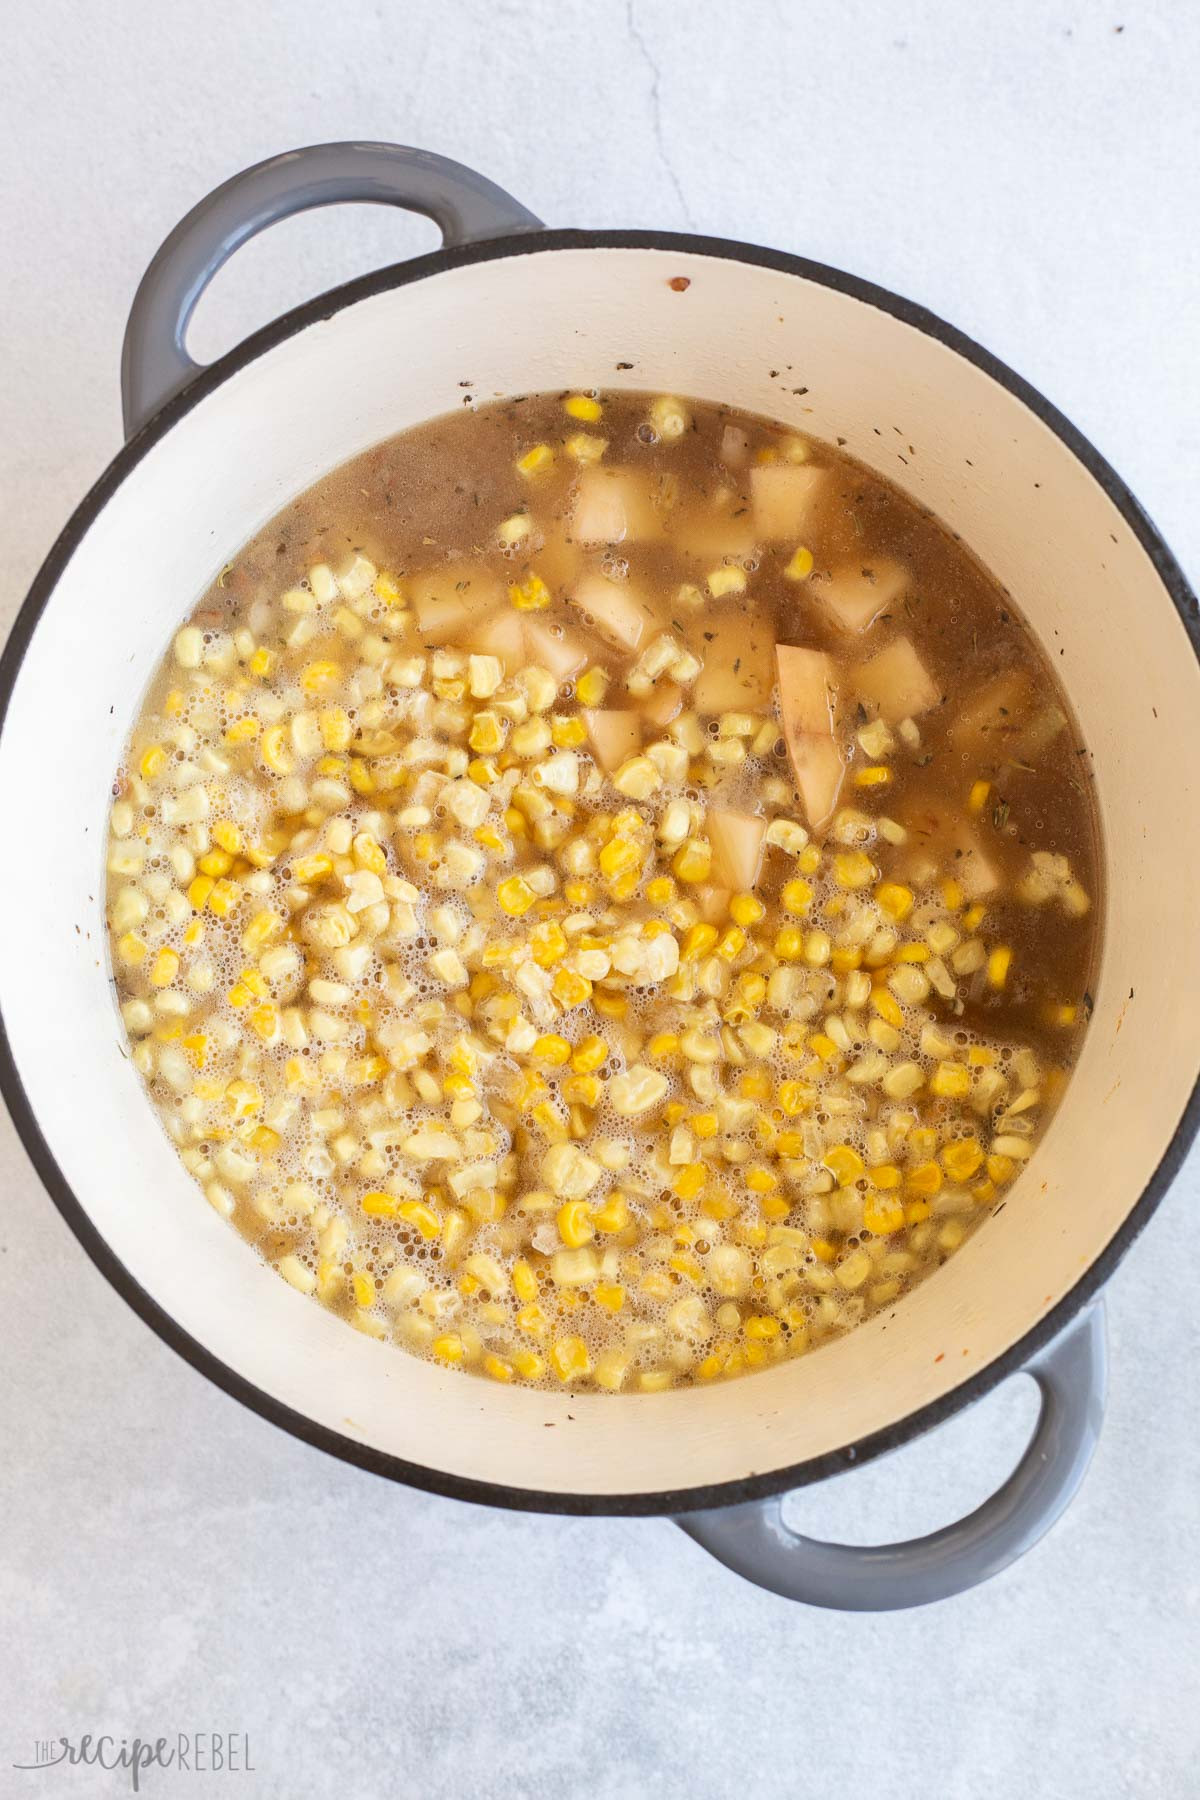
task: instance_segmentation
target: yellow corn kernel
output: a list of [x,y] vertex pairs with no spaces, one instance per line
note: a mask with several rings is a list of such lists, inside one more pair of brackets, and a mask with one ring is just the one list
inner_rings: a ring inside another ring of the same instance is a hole
[[149,970],[149,979],[152,985],[161,988],[170,986],[178,973],[180,960],[177,952],[172,949],[165,947],[158,951]]
[[428,1202],[409,1199],[398,1199],[395,1203],[395,1217],[413,1228],[427,1241],[439,1237],[443,1230],[443,1218]]
[[759,1194],[770,1194],[777,1185],[775,1176],[767,1169],[759,1165],[751,1167],[747,1170],[744,1178],[746,1187],[752,1192]]
[[618,835],[613,837],[602,847],[599,857],[599,864],[602,874],[611,879],[640,869],[643,858],[640,848],[633,840]]
[[966,1097],[970,1090],[970,1073],[964,1064],[944,1060],[938,1066],[930,1080],[930,1092],[940,1098],[950,1098],[957,1099]]
[[581,394],[574,394],[563,401],[563,409],[570,417],[585,423],[596,423],[602,416],[603,409],[600,402],[592,396]]
[[203,909],[216,884],[212,877],[198,875],[192,880],[187,889],[187,896],[190,904],[194,910],[199,911]]
[[588,708],[596,708],[602,706],[609,684],[609,676],[603,668],[593,664],[577,680],[575,686],[575,696],[581,706]]
[[270,672],[273,664],[273,657],[271,651],[265,647],[259,646],[252,652],[247,665],[251,673],[259,679],[265,678]]
[[266,1002],[251,1009],[247,1016],[248,1023],[257,1036],[264,1042],[272,1042],[279,1033],[279,1011],[272,1002]]
[[392,573],[387,571],[381,571],[375,576],[374,589],[379,598],[389,607],[397,604],[403,599],[403,591],[400,583]]
[[736,893],[731,899],[729,905],[730,916],[739,927],[748,928],[761,921],[765,914],[765,906],[753,893]]
[[1042,1015],[1046,1023],[1053,1027],[1064,1029],[1074,1025],[1077,1015],[1077,1006],[1069,1003],[1049,1003],[1043,1008]]
[[442,1361],[453,1364],[461,1363],[465,1353],[462,1339],[457,1333],[447,1333],[435,1337],[430,1346],[432,1354]]
[[260,750],[263,763],[272,773],[285,776],[293,772],[294,765],[286,747],[287,738],[286,727],[277,723],[262,734]]
[[929,961],[931,953],[927,944],[919,942],[915,942],[902,945],[895,951],[894,960],[897,964],[920,964]]
[[567,1105],[581,1105],[593,1108],[599,1104],[603,1091],[603,1084],[598,1076],[593,1074],[575,1074],[565,1080],[562,1087],[562,1096]]
[[552,992],[555,999],[564,1009],[574,1008],[585,1003],[591,996],[593,990],[591,981],[572,970],[560,969],[555,975],[552,986]]
[[832,1263],[836,1260],[837,1252],[835,1245],[828,1240],[819,1238],[814,1238],[811,1243],[813,1253],[819,1261],[827,1265]]
[[631,1221],[627,1197],[617,1189],[607,1196],[603,1203],[594,1209],[591,1215],[592,1222],[596,1230],[607,1235],[614,1235],[625,1230]]
[[905,885],[892,882],[883,882],[875,889],[875,898],[881,909],[894,921],[901,922],[911,913],[915,898],[912,889]]
[[783,571],[786,578],[795,582],[805,581],[811,574],[814,566],[813,553],[807,546],[798,545]]
[[780,928],[776,935],[774,946],[774,954],[782,961],[796,961],[801,959],[804,953],[805,935],[799,927],[788,925]]
[[543,1359],[531,1350],[520,1348],[510,1352],[512,1366],[517,1374],[523,1379],[531,1382],[541,1379],[545,1373],[545,1364]]
[[625,1017],[629,1004],[627,995],[602,989],[595,989],[592,996],[593,1009],[602,1016],[617,1019]]
[[969,812],[979,814],[986,804],[990,791],[990,782],[981,779],[974,782],[969,792],[967,804]]
[[559,1234],[564,1244],[571,1248],[579,1248],[591,1241],[595,1235],[593,1223],[586,1203],[581,1200],[569,1200],[559,1208],[556,1218]]
[[534,903],[537,897],[534,891],[522,877],[514,875],[501,882],[496,891],[497,900],[503,911],[511,916],[518,917],[526,913]]
[[745,932],[738,926],[734,925],[727,928],[721,937],[716,949],[716,953],[723,961],[734,962],[745,948],[747,942]]
[[587,730],[583,720],[576,716],[556,716],[551,723],[552,743],[559,748],[578,748],[587,742]]
[[663,1060],[679,1053],[680,1047],[680,1038],[675,1032],[659,1032],[651,1038],[647,1046],[647,1055],[653,1060]]
[[261,721],[256,715],[250,714],[241,716],[231,724],[225,734],[226,741],[231,744],[255,741],[261,732]]
[[833,877],[838,886],[852,891],[868,886],[875,878],[877,871],[870,857],[863,851],[848,850],[839,852],[833,857],[832,868]]
[[989,1177],[994,1183],[1001,1185],[1011,1180],[1017,1166],[1014,1160],[1008,1156],[992,1153],[987,1158],[987,1172]]
[[[245,844],[244,836],[241,830],[232,820],[223,819],[215,822],[211,829],[211,835],[221,850],[235,857],[244,850]],[[205,870],[206,873],[227,873],[226,869],[218,871]]]
[[984,1152],[976,1140],[972,1137],[949,1143],[941,1152],[941,1162],[951,1180],[957,1183],[965,1183],[979,1170],[984,1160]]
[[619,1312],[623,1306],[625,1299],[625,1287],[619,1284],[600,1282],[595,1285],[591,1295],[596,1303],[611,1312]]
[[169,717],[179,717],[184,709],[185,697],[181,690],[175,689],[169,691],[163,702],[163,713]]
[[844,1143],[830,1148],[822,1159],[824,1165],[834,1176],[840,1186],[845,1187],[850,1185],[865,1173],[865,1164],[861,1156],[849,1145]]
[[815,1094],[811,1086],[796,1080],[789,1080],[781,1083],[778,1090],[778,1102],[785,1115],[789,1117],[796,1117],[810,1109]]
[[294,880],[304,885],[315,883],[331,875],[333,871],[332,857],[324,853],[317,853],[297,858],[292,865],[292,873]]
[[863,1221],[866,1230],[877,1236],[889,1235],[903,1228],[905,1221],[905,1210],[902,1202],[894,1196],[873,1192],[867,1195],[864,1202]]
[[651,879],[646,885],[645,893],[648,900],[654,905],[665,905],[674,900],[677,891],[674,882],[670,877],[660,876]]
[[960,883],[952,878],[945,878],[941,884],[941,892],[943,901],[947,909],[952,912],[957,912],[963,905],[965,897]]
[[902,1009],[895,997],[884,987],[878,986],[872,989],[871,1001],[874,1011],[889,1024],[898,1030],[903,1026],[904,1016]]
[[325,750],[333,752],[342,752],[348,750],[353,739],[353,725],[347,713],[340,707],[322,709],[318,715],[318,725]]
[[785,911],[795,916],[802,916],[808,912],[813,899],[813,889],[806,880],[794,878],[784,884],[780,898]]
[[671,1182],[672,1189],[679,1198],[689,1201],[698,1197],[705,1185],[707,1177],[705,1165],[700,1162],[694,1162],[681,1167]]
[[515,609],[521,612],[543,610],[551,604],[552,596],[550,590],[536,572],[530,572],[524,582],[510,585],[508,591],[510,603]]
[[549,1322],[545,1313],[541,1306],[535,1303],[521,1308],[516,1317],[517,1328],[528,1334],[539,1337],[545,1335]]
[[963,914],[962,923],[965,930],[969,932],[976,931],[983,922],[986,915],[986,909],[979,903],[975,903]]
[[717,943],[719,934],[716,926],[706,923],[695,923],[686,930],[680,944],[680,961],[695,960],[709,953]]
[[581,1040],[571,1056],[571,1066],[577,1073],[584,1074],[594,1073],[602,1067],[608,1056],[608,1048],[603,1039],[593,1034]]
[[809,1043],[814,1052],[824,1061],[834,1061],[840,1054],[838,1046],[826,1033],[812,1033]]
[[531,1050],[531,1055],[536,1059],[554,1066],[561,1066],[569,1061],[572,1048],[568,1040],[558,1034],[543,1034],[536,1039]]
[[548,920],[534,927],[529,939],[532,958],[541,968],[549,968],[566,954],[568,947],[567,938],[556,921]]
[[905,1223],[910,1226],[920,1223],[929,1218],[932,1213],[932,1207],[930,1201],[923,1199],[906,1201],[904,1209]]
[[672,858],[672,869],[680,880],[690,883],[700,883],[706,881],[711,871],[712,856],[710,843],[703,839],[689,838],[681,845]]
[[550,1353],[550,1362],[555,1374],[565,1383],[588,1376],[593,1368],[585,1341],[577,1336],[566,1336],[555,1343]]
[[238,883],[223,878],[216,881],[207,899],[208,910],[220,918],[228,918],[240,903],[242,891]]
[[374,1304],[376,1296],[374,1283],[365,1273],[356,1272],[352,1275],[351,1283],[356,1303],[360,1309],[367,1309]]
[[771,1077],[764,1071],[746,1071],[739,1080],[738,1091],[742,1098],[761,1100],[770,1100],[772,1091]]
[[752,1315],[746,1319],[744,1326],[745,1335],[752,1340],[770,1340],[778,1337],[782,1329],[779,1319],[769,1315]]
[[937,1195],[943,1185],[943,1172],[936,1162],[930,1160],[917,1165],[909,1170],[905,1179],[905,1185],[910,1193],[927,1198],[932,1198]]
[[491,755],[502,749],[505,739],[505,729],[498,715],[486,709],[476,713],[472,723],[468,739],[469,746],[480,755]]
[[543,443],[534,446],[516,461],[515,467],[517,472],[526,478],[531,478],[545,471],[554,463],[554,452],[549,445]]
[[511,1274],[513,1289],[517,1299],[524,1305],[529,1305],[537,1300],[539,1293],[539,1284],[533,1270],[525,1259],[521,1258],[514,1263]]
[[1007,946],[999,946],[991,951],[986,964],[986,976],[989,987],[999,990],[1005,986],[1013,954],[1012,949]]
[[855,785],[861,788],[870,788],[889,784],[892,778],[891,769],[885,765],[867,765],[857,770],[854,777]]
[[492,1379],[503,1382],[510,1382],[514,1375],[514,1368],[513,1364],[490,1352],[483,1357],[481,1366],[483,1373]]
[[227,874],[232,869],[234,858],[228,851],[218,849],[207,852],[199,858],[197,866],[202,875],[214,878]]
[[861,966],[863,955],[861,948],[854,946],[835,946],[830,956],[830,966],[835,974],[846,974]]
[[143,753],[138,764],[139,772],[145,781],[153,781],[163,774],[167,766],[167,754],[161,745],[150,745]]

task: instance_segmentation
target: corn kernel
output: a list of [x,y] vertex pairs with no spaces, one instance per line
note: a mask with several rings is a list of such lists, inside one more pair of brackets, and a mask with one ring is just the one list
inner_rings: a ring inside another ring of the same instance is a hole
[[577,1336],[568,1336],[557,1340],[550,1353],[550,1362],[555,1374],[565,1383],[588,1376],[592,1371],[592,1363],[584,1340]]
[[1005,946],[1001,946],[992,950],[986,963],[986,978],[989,986],[998,990],[1005,986],[1013,955],[1012,948]]
[[585,423],[596,423],[602,416],[603,408],[598,400],[589,395],[578,394],[569,396],[563,403],[563,409],[570,417]]
[[787,579],[796,582],[804,581],[811,575],[814,565],[813,552],[806,546],[799,544],[784,569],[784,574]]

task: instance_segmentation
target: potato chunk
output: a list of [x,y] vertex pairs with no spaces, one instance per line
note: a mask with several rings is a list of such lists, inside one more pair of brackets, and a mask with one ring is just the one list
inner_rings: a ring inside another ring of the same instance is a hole
[[767,821],[756,816],[711,807],[706,816],[706,829],[713,851],[713,882],[734,890],[743,891],[752,889],[757,882]]
[[597,762],[606,773],[614,772],[626,759],[635,755],[641,746],[641,726],[640,715],[634,711],[610,709],[584,709],[583,716],[588,731],[591,748]]
[[754,523],[758,537],[770,540],[782,540],[806,537],[810,533],[826,480],[826,470],[809,464],[769,464],[753,468],[750,475]]
[[717,615],[706,625],[700,650],[705,664],[693,691],[693,705],[702,715],[731,711],[763,711],[769,704],[774,680],[773,631],[761,618],[738,608]]
[[584,469],[580,475],[572,514],[572,536],[577,543],[587,546],[601,546],[636,541],[659,536],[661,532],[661,519],[653,504],[648,477],[637,470],[595,465]]
[[549,624],[526,615],[524,622],[524,638],[528,660],[546,669],[560,682],[570,679],[589,659],[591,649],[585,637],[555,624]]
[[866,631],[880,615],[898,603],[909,581],[908,569],[893,561],[881,558],[868,565],[844,564],[833,570],[826,580],[813,580],[809,590],[815,600],[823,606],[836,628],[849,634],[860,634]]
[[632,653],[637,651],[647,631],[658,629],[659,619],[634,583],[612,581],[595,570],[582,576],[568,597],[571,603],[591,619],[599,633],[616,647]]
[[832,660],[827,654],[803,647],[777,645],[776,654],[781,716],[785,736],[790,743],[792,737],[804,734],[828,735],[832,732],[837,696],[837,684]]
[[507,607],[488,615],[483,621],[471,620],[464,631],[461,642],[463,648],[478,654],[496,656],[503,664],[508,675],[514,674],[529,658],[526,649],[525,631],[521,615]]
[[410,585],[413,609],[422,639],[426,644],[440,644],[461,638],[470,623],[480,621],[498,609],[503,599],[501,584],[496,577],[475,564],[455,562],[413,576]]
[[907,636],[901,636],[852,672],[850,690],[890,725],[902,719],[915,717],[937,705],[941,698],[941,691]]
[[846,768],[844,753],[834,737],[806,733],[789,745],[793,774],[809,825],[815,831],[820,831],[827,825],[836,808]]

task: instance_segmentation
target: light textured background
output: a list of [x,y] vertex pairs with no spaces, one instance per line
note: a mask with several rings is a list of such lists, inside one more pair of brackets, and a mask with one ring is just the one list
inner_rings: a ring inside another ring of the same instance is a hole
[[[1105,1437],[1084,1491],[1064,1522],[1023,1565],[970,1596],[912,1616],[846,1617],[803,1611],[737,1583],[664,1522],[569,1521],[490,1513],[396,1489],[309,1451],[238,1408],[160,1346],[94,1272],[42,1194],[6,1121],[0,1128],[0,1795],[94,1795],[126,1791],[121,1777],[13,1774],[38,1735],[224,1728],[249,1731],[257,1774],[223,1779],[228,1791],[265,1796],[709,1798],[745,1787],[771,1800],[808,1792],[886,1800],[1068,1800],[1191,1796],[1200,1791],[1197,1362],[1197,1160],[1110,1287],[1112,1395]],[[279,148],[342,136],[393,138],[448,152],[486,171],[553,224],[688,227],[802,251],[873,278],[947,315],[1031,378],[1118,464],[1192,573],[1200,576],[1195,96],[1200,14],[1189,0],[1016,0],[991,8],[928,0],[690,0],[419,0],[414,5],[135,1],[103,7],[9,0],[0,176],[0,607],[6,624],[60,525],[118,445],[117,356],[127,306],[143,265],[182,211],[231,172]],[[1009,1468],[1033,1416],[1028,1382],[1017,1381],[930,1440],[796,1502],[800,1521],[862,1541],[929,1528],[977,1501]],[[298,298],[436,241],[426,223],[357,210],[296,220],[242,253],[201,308],[192,347],[211,356]],[[222,1791],[222,1777],[150,1777],[150,1794]],[[37,847],[8,845],[4,878],[30,879]]]

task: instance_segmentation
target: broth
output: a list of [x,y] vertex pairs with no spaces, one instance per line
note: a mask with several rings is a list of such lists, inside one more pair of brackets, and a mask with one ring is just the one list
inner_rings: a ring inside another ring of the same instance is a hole
[[737,1374],[811,1348],[902,1298],[1000,1204],[1054,1109],[1089,1015],[1100,875],[1090,769],[1052,670],[1010,598],[934,518],[841,452],[766,420],[687,400],[623,393],[529,396],[436,420],[363,454],[291,503],[224,571],[176,639],[133,729],[113,811],[109,903],[116,981],[138,1068],[183,1160],[211,1200],[288,1279],[372,1335],[498,1379],[642,1391]]

